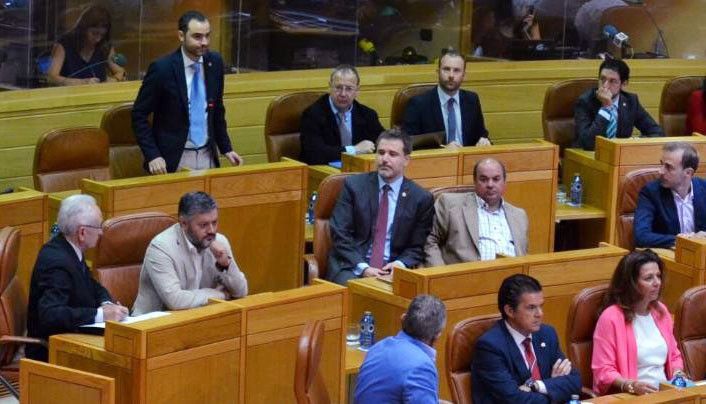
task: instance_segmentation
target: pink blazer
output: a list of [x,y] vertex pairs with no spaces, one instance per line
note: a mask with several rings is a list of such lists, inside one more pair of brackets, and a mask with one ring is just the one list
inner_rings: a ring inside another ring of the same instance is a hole
[[[616,378],[621,377],[635,380],[637,376],[637,348],[632,323],[626,323],[623,311],[618,305],[612,305],[604,310],[598,320],[594,333],[592,358],[593,390],[602,395],[609,393],[611,385]],[[674,370],[683,369],[683,361],[673,333],[673,321],[666,307],[659,301],[659,309],[653,309],[651,313],[660,332],[666,342],[668,350],[665,372],[670,380]]]

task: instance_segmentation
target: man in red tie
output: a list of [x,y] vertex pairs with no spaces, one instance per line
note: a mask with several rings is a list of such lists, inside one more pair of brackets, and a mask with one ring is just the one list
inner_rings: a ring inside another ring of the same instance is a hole
[[541,286],[537,280],[527,275],[518,274],[505,278],[498,293],[498,306],[503,318],[477,340],[471,369],[473,402],[477,404],[492,403],[537,403],[566,402],[570,400],[572,394],[579,394],[581,387],[580,376],[561,350],[556,332],[553,327],[542,324],[544,299]]
[[431,227],[433,215],[433,199],[431,194],[403,176],[410,158],[411,142],[408,136],[399,130],[391,129],[380,134],[377,140],[376,172],[355,175],[347,178],[330,220],[332,246],[329,256],[327,279],[345,285],[349,279],[387,275],[395,266],[410,268],[417,266],[424,258],[424,244]]

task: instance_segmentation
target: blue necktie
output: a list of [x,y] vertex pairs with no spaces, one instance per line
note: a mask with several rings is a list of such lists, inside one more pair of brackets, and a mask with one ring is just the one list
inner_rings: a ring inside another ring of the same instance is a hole
[[192,65],[194,69],[194,74],[191,87],[191,96],[189,102],[189,117],[190,121],[189,136],[189,140],[193,143],[195,147],[202,147],[206,142],[206,109],[205,84],[200,75],[200,63],[198,62]]
[[614,138],[616,137],[617,129],[617,113],[616,108],[615,106],[611,106],[610,111],[610,118],[606,131],[606,137],[610,139]]
[[450,98],[447,103],[447,144],[452,142],[456,140],[456,131],[457,125],[455,112],[454,107],[454,99]]

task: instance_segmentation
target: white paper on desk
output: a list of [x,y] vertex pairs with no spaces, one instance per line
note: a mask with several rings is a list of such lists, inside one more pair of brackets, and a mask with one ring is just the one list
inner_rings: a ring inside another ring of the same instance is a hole
[[[172,314],[168,312],[156,311],[137,316],[129,316],[124,319],[121,323],[128,324],[164,316]],[[100,323],[95,323],[86,325],[82,325],[81,327],[102,328],[104,329],[106,324],[104,321]]]

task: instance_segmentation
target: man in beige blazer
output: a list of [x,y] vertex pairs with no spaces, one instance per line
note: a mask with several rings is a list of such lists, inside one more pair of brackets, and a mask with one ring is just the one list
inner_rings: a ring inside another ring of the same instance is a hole
[[503,164],[494,159],[484,159],[475,164],[474,171],[475,193],[446,193],[441,195],[435,203],[435,216],[431,232],[425,244],[426,259],[425,266],[430,267],[472,261],[494,259],[497,253],[508,256],[519,256],[527,254],[528,244],[527,234],[528,228],[528,219],[525,211],[504,201],[506,173]]
[[217,233],[218,213],[216,202],[205,192],[192,192],[184,195],[179,202],[179,223],[168,228],[154,238],[147,249],[140,275],[139,291],[133,309],[133,316],[160,310],[178,310],[204,306],[209,298],[226,299],[243,297],[247,294],[248,288],[246,278],[237,266],[229,243],[226,237]]

